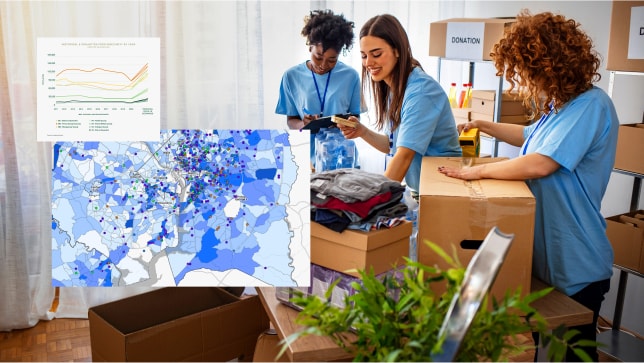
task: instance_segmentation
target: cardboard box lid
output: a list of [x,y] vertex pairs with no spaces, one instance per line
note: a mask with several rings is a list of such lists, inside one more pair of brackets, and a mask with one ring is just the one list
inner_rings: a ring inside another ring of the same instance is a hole
[[334,231],[312,220],[311,225],[311,237],[316,237],[311,239],[311,244],[315,243],[315,238],[318,238],[330,241],[349,247],[365,251],[369,251],[374,250],[383,246],[402,239],[407,238],[411,235],[412,227],[412,222],[406,221],[399,225],[391,228],[386,228],[368,232],[353,230],[346,230],[340,233]]
[[[421,197],[430,195],[437,196],[472,198],[524,198],[535,199],[527,185],[522,181],[485,179],[472,181],[467,181],[449,177],[439,172],[437,167],[442,166],[461,167],[462,163],[462,158],[458,157],[423,157],[421,168],[420,185],[420,189],[419,193]],[[474,158],[474,165],[485,163],[497,162],[508,158]]]

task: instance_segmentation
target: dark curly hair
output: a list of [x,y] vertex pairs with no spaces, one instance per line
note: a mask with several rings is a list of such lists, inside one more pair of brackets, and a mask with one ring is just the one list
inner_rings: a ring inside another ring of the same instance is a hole
[[354,22],[346,20],[343,15],[336,15],[330,10],[316,10],[311,12],[304,19],[305,25],[301,32],[302,36],[306,37],[308,45],[312,45],[321,44],[324,52],[329,49],[333,49],[339,53],[342,53],[352,48],[353,43],[354,33]]
[[592,39],[580,29],[580,24],[574,20],[548,12],[531,15],[528,10],[522,10],[517,17],[517,21],[506,31],[504,36],[493,48],[490,54],[494,62],[498,77],[505,74],[505,78],[510,84],[508,93],[516,87],[522,93],[525,106],[532,110],[534,117],[549,110],[549,104],[552,100],[556,110],[578,95],[592,88],[592,83],[599,80],[601,76],[597,71],[601,62],[600,56],[593,48]]

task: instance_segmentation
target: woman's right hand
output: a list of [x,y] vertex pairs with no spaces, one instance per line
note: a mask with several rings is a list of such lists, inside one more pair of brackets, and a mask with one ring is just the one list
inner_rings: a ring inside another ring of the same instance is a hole
[[472,128],[478,128],[478,122],[477,120],[473,120],[465,123],[458,124],[457,127],[459,135],[464,131],[467,131],[471,129]]
[[355,123],[355,127],[347,126],[338,123],[338,127],[342,132],[346,139],[353,139],[358,137],[362,137],[367,131],[366,126],[362,125],[359,120],[356,116],[351,116],[347,119]]

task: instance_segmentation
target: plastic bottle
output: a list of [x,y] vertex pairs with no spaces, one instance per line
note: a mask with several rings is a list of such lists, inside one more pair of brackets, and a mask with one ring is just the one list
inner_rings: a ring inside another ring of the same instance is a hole
[[472,83],[467,83],[464,101],[463,102],[462,108],[467,108],[471,107],[472,87]]
[[458,105],[459,108],[463,108],[464,107],[463,105],[465,101],[467,92],[467,88],[468,84],[467,83],[463,83],[459,98]]
[[457,108],[457,94],[456,83],[451,83],[449,90],[448,97],[450,104],[452,108]]

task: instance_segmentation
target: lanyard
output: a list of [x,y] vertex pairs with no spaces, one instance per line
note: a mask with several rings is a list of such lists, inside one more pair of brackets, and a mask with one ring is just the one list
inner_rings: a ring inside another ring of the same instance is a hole
[[317,93],[317,95],[321,105],[321,109],[320,116],[323,116],[326,97],[332,70],[331,68],[328,73],[328,77],[326,83],[323,98],[320,94],[320,91],[315,77],[315,73],[311,70],[312,77],[314,82]]
[[544,123],[553,111],[554,109],[554,103],[550,103],[550,110],[547,114],[543,114],[538,121],[537,124],[528,137],[522,148],[522,155],[525,155],[529,144],[533,136],[537,131],[541,125],[543,123]]
[[389,151],[388,155],[393,156],[394,154],[393,146],[394,144],[394,138],[393,123],[394,122],[390,121],[389,144],[390,151]]

